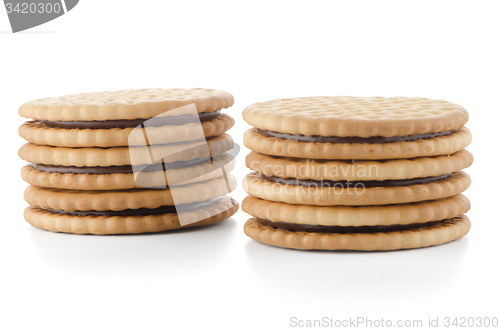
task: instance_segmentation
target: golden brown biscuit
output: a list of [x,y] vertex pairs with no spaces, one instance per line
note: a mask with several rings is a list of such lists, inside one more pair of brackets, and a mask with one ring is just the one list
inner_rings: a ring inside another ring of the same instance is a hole
[[171,213],[155,215],[137,216],[73,216],[53,213],[36,207],[26,207],[24,215],[27,222],[36,227],[55,232],[64,232],[82,234],[131,234],[172,230],[180,228],[206,225],[215,223],[228,218],[235,214],[238,209],[238,203],[230,197],[221,197],[218,201],[210,206],[192,212],[193,216],[202,220],[182,226],[176,213]]
[[453,132],[444,136],[434,138],[403,142],[383,143],[329,143],[303,142],[291,140],[268,137],[261,134],[255,129],[250,129],[244,133],[244,142],[245,146],[254,151],[262,154],[287,157],[319,159],[328,159],[333,160],[337,159],[348,160],[372,160],[395,159],[421,157],[425,156],[448,155],[452,154],[465,148],[469,145],[472,139],[471,134],[469,129],[463,127]]
[[[218,197],[226,194],[235,189],[236,185],[236,180],[234,176],[228,174],[228,182],[223,178],[218,178],[199,183],[195,183],[179,187],[163,189],[140,189],[105,191],[96,191],[64,190],[43,188],[31,185],[26,188],[24,195],[25,200],[32,206],[46,209],[50,209],[70,211],[108,211],[106,210],[118,211],[128,209],[149,208],[149,209],[186,203],[199,202]],[[172,195],[172,190],[175,190],[175,196]]]
[[288,185],[277,182],[273,182],[256,173],[251,173],[244,178],[243,185],[245,192],[255,197],[271,201],[283,202],[291,204],[296,204],[326,206],[339,205],[349,206],[382,205],[415,202],[446,198],[460,193],[466,190],[470,185],[471,181],[469,176],[463,172],[458,172],[445,179],[424,184],[402,186],[380,187],[364,187],[361,185],[352,187],[348,187],[344,185],[324,186],[314,186]]
[[166,155],[164,162],[169,163],[179,161],[187,161],[198,158],[203,158],[221,154],[233,148],[233,143],[232,139],[228,134],[223,135],[207,139],[206,143],[192,142],[177,144],[159,145],[155,145],[143,147],[131,147],[97,148],[76,148],[44,146],[36,145],[29,143],[22,145],[18,152],[19,157],[26,161],[39,164],[85,167],[101,166],[102,167],[111,166],[128,165],[132,164],[130,157],[130,153],[134,153],[136,158],[142,162],[133,165],[146,164],[153,164],[158,162],[158,160],[152,160],[155,162],[150,162],[150,153],[157,155]]
[[382,137],[405,136],[441,132],[460,129],[468,120],[468,113],[463,107],[446,101],[421,98],[414,98],[396,97],[392,98],[374,97],[356,97],[338,96],[336,97],[311,97],[273,100],[250,105],[243,112],[243,118],[251,125],[260,129],[286,133],[310,136],[367,137]]
[[403,204],[364,206],[322,206],[289,204],[281,202],[270,201],[248,196],[242,201],[242,210],[252,216],[276,222],[283,222],[301,224],[333,226],[370,226],[399,224],[422,223],[457,217],[467,212],[470,208],[470,202],[464,195],[460,194],[451,197],[435,200]]
[[[20,136],[29,142],[39,145],[45,145],[65,147],[108,147],[131,146],[142,146],[144,142],[143,132],[129,128],[91,129],[71,129],[47,127],[40,122],[35,122],[29,121],[20,126],[19,131]],[[154,145],[184,142],[192,140],[193,135],[197,135],[200,123],[188,123],[189,124],[155,127],[150,127],[147,132],[149,144]],[[205,137],[212,137],[224,134],[228,130],[234,126],[234,119],[225,114],[221,114],[217,119],[210,121],[201,123],[202,130]]]
[[[235,161],[232,156],[222,153],[220,158],[216,158],[212,163],[209,158],[205,163],[173,169],[168,169],[168,175],[163,171],[143,172],[139,174],[141,180],[137,181],[131,168],[129,173],[104,173],[100,174],[70,173],[51,172],[41,171],[34,168],[33,165],[26,165],[21,170],[21,177],[28,183],[37,186],[51,188],[74,190],[118,190],[140,188],[151,188],[169,186],[176,186],[205,181],[223,176],[222,166],[227,174],[234,169]],[[107,167],[99,169],[105,172]],[[83,171],[89,167],[82,167]]]
[[226,92],[215,90],[198,88],[194,89],[175,89],[148,89],[85,93],[79,94],[33,100],[22,105],[19,110],[19,114],[23,117],[39,120],[58,121],[98,121],[132,119],[142,118],[147,119],[180,107],[195,103],[198,113],[213,112],[232,106],[234,102],[233,96]]
[[245,233],[251,238],[262,243],[275,246],[305,250],[347,250],[370,251],[381,251],[405,249],[426,247],[446,243],[460,238],[467,234],[470,228],[470,220],[464,215],[455,218],[430,224],[426,222],[417,228],[410,230],[385,232],[365,233],[323,233],[292,231],[277,229],[260,223],[258,219],[252,218],[246,222],[244,229]]
[[462,150],[450,155],[407,159],[357,161],[353,162],[338,160],[320,160],[278,157],[252,152],[246,156],[246,166],[250,169],[267,176],[276,176],[284,178],[292,178],[322,180],[375,180],[404,179],[430,177],[447,174],[459,171],[470,166],[473,161],[472,155],[467,150]]

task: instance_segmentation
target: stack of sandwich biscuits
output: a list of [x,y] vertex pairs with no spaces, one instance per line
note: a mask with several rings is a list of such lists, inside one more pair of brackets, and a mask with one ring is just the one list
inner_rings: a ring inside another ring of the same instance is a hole
[[[103,234],[116,234],[154,232],[176,229],[181,227],[212,224],[232,216],[238,209],[238,203],[225,195],[236,187],[236,179],[228,174],[234,167],[234,158],[228,153],[233,147],[232,138],[224,133],[234,125],[234,119],[220,111],[234,104],[233,95],[221,91],[205,89],[143,89],[81,94],[34,100],[21,106],[18,114],[31,120],[19,127],[19,134],[28,142],[19,149],[19,156],[30,163],[22,168],[21,173],[23,179],[30,184],[25,191],[25,199],[30,205],[24,212],[25,219],[34,226],[56,232]],[[180,221],[179,207],[183,210],[185,223]]]
[[246,176],[243,182],[244,188],[249,195],[243,202],[242,209],[254,217],[246,222],[244,229],[248,236],[265,244],[298,249],[375,251],[416,248],[442,244],[462,237],[470,230],[470,220],[463,214],[470,209],[470,202],[462,193],[471,184],[470,177],[462,171],[473,163],[472,155],[464,149],[471,141],[471,132],[464,126],[468,119],[468,113],[460,106],[446,101],[415,98],[310,97],[276,100],[253,104],[244,110],[243,117],[253,128],[244,133],[244,144],[253,151],[246,157],[246,164],[253,172]]

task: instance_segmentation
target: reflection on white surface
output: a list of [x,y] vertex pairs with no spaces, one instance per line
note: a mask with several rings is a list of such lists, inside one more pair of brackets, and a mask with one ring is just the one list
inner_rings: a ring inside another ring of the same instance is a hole
[[312,300],[331,304],[335,302],[345,307],[353,306],[358,308],[391,302],[396,306],[407,300],[424,302],[434,296],[438,296],[454,286],[454,282],[460,273],[469,242],[467,237],[444,245],[426,248],[385,252],[355,252],[301,251],[264,245],[254,241],[246,242],[245,253],[256,281],[265,286],[277,296],[285,298],[299,297],[305,300]]
[[157,278],[174,279],[181,277],[185,279],[199,274],[200,270],[205,271],[218,266],[224,259],[229,251],[228,247],[233,244],[234,234],[237,230],[235,221],[231,218],[215,224],[199,227],[194,227],[159,233],[135,235],[110,235],[106,236],[82,235],[49,232],[32,227],[28,231],[30,239],[41,262],[63,275],[69,276],[73,275],[93,277],[98,275],[101,280],[108,279],[124,278],[131,279],[153,279]]

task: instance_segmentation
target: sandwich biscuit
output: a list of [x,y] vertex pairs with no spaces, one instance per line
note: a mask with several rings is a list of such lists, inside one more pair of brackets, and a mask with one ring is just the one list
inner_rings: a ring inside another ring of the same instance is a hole
[[244,178],[243,187],[249,195],[243,203],[243,210],[253,216],[245,225],[245,233],[256,241],[276,246],[299,249],[342,250],[391,250],[424,247],[441,244],[460,238],[470,230],[470,220],[463,214],[470,209],[470,201],[462,194],[471,184],[470,177],[462,170],[472,165],[473,157],[465,148],[471,141],[471,131],[464,126],[468,119],[468,113],[463,107],[446,101],[415,98],[310,97],[268,101],[249,106],[243,112],[243,118],[254,127],[244,133],[244,144],[253,151],[246,157],[246,166],[254,171]]

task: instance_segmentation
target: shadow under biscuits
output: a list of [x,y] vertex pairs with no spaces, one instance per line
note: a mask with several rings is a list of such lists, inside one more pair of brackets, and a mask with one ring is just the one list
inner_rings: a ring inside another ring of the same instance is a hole
[[78,235],[66,233],[55,233],[33,227],[28,228],[28,234],[34,246],[35,252],[43,262],[49,264],[64,276],[76,275],[112,279],[126,277],[140,279],[144,278],[171,279],[195,277],[199,272],[215,268],[222,262],[229,253],[228,247],[232,245],[239,226],[234,218],[229,218],[215,224],[156,233],[132,235],[107,235],[103,236],[87,235]]
[[394,303],[388,308],[396,308],[411,302],[424,304],[434,297],[439,297],[451,289],[461,270],[462,263],[470,241],[467,236],[458,240],[437,246],[407,250],[366,252],[348,251],[307,251],[269,246],[249,239],[245,246],[245,254],[251,271],[257,282],[273,297],[281,297],[285,301],[294,297],[300,297],[311,304],[332,308],[369,309],[376,306],[380,307],[381,301]]

